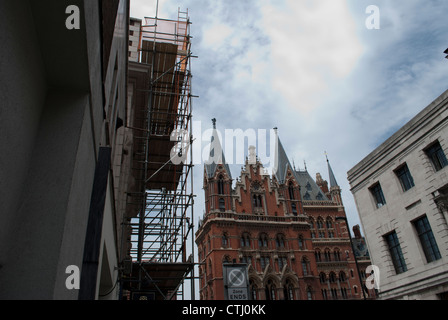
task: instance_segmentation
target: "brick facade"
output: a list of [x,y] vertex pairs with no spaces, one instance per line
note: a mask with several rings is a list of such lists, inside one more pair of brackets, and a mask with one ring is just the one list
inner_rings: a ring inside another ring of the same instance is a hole
[[[205,214],[196,233],[199,259],[200,295],[201,300],[224,300],[223,270],[222,265],[226,262],[249,263],[250,294],[252,299],[263,300],[288,300],[359,299],[363,296],[345,221],[336,221],[336,217],[346,217],[340,194],[340,188],[334,185],[329,190],[326,182],[317,174],[317,182],[313,180],[307,171],[296,171],[287,163],[281,182],[276,175],[271,176],[259,173],[265,172],[263,167],[251,149],[252,153],[242,170],[233,188],[229,167],[221,162],[211,167],[204,168]],[[281,162],[279,170],[283,169]]]

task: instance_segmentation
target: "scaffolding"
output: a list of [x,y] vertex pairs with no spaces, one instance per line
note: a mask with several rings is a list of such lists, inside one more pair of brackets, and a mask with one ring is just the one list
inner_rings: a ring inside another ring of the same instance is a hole
[[[141,24],[138,45],[138,57],[135,62],[146,70],[147,78],[141,78],[137,96],[134,97],[133,124],[133,174],[136,179],[136,192],[128,192],[128,206],[133,207],[136,215],[127,222],[129,230],[129,255],[132,259],[130,271],[125,279],[126,284],[124,288],[130,296],[159,299],[183,299],[185,281],[190,279],[191,299],[194,299],[194,275],[193,204],[194,200],[193,183],[192,139],[192,119],[191,62],[190,22],[188,12],[183,12],[178,9],[178,20],[172,20],[157,18],[145,18]],[[191,253],[187,258],[187,247],[191,248]]]

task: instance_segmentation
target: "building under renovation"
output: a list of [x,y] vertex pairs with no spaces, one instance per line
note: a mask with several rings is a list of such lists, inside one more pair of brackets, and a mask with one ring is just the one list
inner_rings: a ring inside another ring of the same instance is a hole
[[[2,133],[0,140],[3,150],[0,168],[0,299],[181,299],[184,293],[182,286],[193,274],[193,252],[188,252],[188,238],[192,239],[193,203],[191,152],[188,148],[191,135],[191,87],[189,19],[186,12],[178,12],[178,18],[171,21],[155,18],[129,22],[129,0],[96,1],[92,0],[59,0],[33,1],[0,1],[0,40],[2,103],[0,107]],[[191,294],[194,299],[194,281]]]

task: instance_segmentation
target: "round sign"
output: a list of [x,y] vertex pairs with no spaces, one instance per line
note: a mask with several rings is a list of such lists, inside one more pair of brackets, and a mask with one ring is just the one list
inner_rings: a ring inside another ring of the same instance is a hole
[[239,269],[234,269],[230,271],[228,275],[229,286],[236,287],[238,287],[244,285],[245,281],[245,275],[243,271]]

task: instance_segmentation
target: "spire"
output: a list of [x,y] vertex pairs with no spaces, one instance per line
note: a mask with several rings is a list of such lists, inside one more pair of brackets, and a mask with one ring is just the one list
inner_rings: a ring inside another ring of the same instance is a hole
[[213,126],[213,130],[210,144],[210,148],[209,159],[205,163],[205,168],[208,178],[213,177],[215,173],[217,165],[221,164],[224,165],[228,175],[230,179],[232,179],[230,169],[228,165],[225,160],[224,152],[222,148],[221,142],[220,142],[218,133],[216,129],[216,120],[214,117],[212,120]]
[[334,174],[329,161],[328,158],[326,151],[325,154],[327,162],[329,174],[330,184],[330,188],[339,186],[337,182]]
[[297,181],[299,181],[297,175],[296,171],[290,162],[288,158],[281,142],[278,136],[277,132],[277,128],[274,128],[276,135],[276,145],[275,150],[276,150],[274,162],[275,162],[274,169],[274,174],[277,179],[278,183],[284,183],[286,180],[286,176],[288,168],[292,171]]

